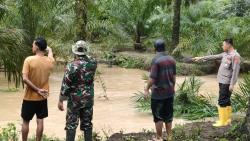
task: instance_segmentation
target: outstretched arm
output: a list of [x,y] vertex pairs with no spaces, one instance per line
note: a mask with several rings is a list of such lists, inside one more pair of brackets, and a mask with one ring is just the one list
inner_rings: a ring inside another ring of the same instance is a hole
[[223,53],[220,54],[212,55],[211,55],[200,57],[195,57],[191,59],[194,61],[201,61],[199,60],[204,61],[217,60],[224,58],[223,57]]

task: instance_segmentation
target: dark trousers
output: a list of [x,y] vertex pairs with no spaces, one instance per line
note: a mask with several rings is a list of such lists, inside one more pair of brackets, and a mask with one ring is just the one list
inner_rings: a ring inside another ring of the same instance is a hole
[[220,107],[224,107],[231,106],[231,102],[230,100],[232,92],[228,90],[230,89],[229,88],[230,84],[225,84],[219,83],[219,95],[218,104]]

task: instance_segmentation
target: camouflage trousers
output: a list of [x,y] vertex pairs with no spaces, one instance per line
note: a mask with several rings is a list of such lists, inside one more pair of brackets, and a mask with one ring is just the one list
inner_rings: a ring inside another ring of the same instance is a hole
[[80,119],[80,128],[82,131],[86,131],[90,129],[92,129],[92,123],[93,111],[93,107],[84,107],[86,108],[74,109],[68,108],[67,110],[66,121],[66,125],[65,130],[76,130],[77,126],[78,128],[79,121]]

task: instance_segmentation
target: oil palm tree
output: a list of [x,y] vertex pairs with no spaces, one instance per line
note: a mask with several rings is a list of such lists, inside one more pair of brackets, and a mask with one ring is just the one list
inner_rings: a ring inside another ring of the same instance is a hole
[[27,55],[28,52],[26,47],[24,43],[25,35],[25,33],[20,29],[7,27],[4,23],[5,17],[4,17],[8,10],[3,1],[0,1],[0,26],[1,24],[0,33],[0,65],[3,65],[5,75],[8,79],[9,82],[14,81],[17,87],[18,86],[20,85],[21,75],[22,65],[23,61]]
[[86,40],[87,34],[87,30],[86,32],[87,26],[87,7],[88,9],[87,4],[88,0],[75,0],[75,17],[76,33],[76,39],[78,40],[83,39],[81,40]]
[[108,3],[107,8],[112,19],[117,25],[116,27],[118,28],[131,37],[132,41],[134,42],[134,46],[135,50],[142,50],[143,47],[142,42],[142,37],[146,35],[147,35],[146,30],[148,28],[148,21],[154,12],[156,7],[160,5],[166,3],[160,0],[153,0],[155,1],[149,0],[119,0],[121,1],[106,0],[106,3]]
[[2,0],[0,4],[0,23],[1,27],[0,30],[0,61],[4,68],[9,81],[14,80],[17,86],[20,84],[21,76],[22,65],[24,60],[27,56],[31,54],[31,45],[33,41],[36,36],[44,36],[48,39],[49,43],[54,43],[54,41],[60,42],[60,40],[68,41],[73,39],[72,32],[70,32],[73,26],[73,2],[70,0],[66,0],[62,1],[58,0],[52,1],[44,1],[40,0],[34,1],[27,0],[5,1]]

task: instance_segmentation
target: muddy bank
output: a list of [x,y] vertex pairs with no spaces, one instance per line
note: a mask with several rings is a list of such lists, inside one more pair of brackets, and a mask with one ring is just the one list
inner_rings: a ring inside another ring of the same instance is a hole
[[[193,140],[196,141],[218,141],[223,138],[225,139],[225,138],[230,130],[230,126],[223,127],[219,128],[216,128],[211,125],[214,123],[210,122],[196,122],[194,123],[190,123],[183,125],[185,126],[176,127],[173,131],[173,141]],[[145,132],[135,133],[131,133],[127,134],[119,133],[114,134],[107,140],[110,141],[128,141],[126,140],[133,141],[146,141],[151,140],[155,133],[150,131],[143,131]],[[234,141],[234,139],[232,138],[227,138],[227,141]],[[165,137],[166,136],[165,134],[167,133],[164,133]]]

